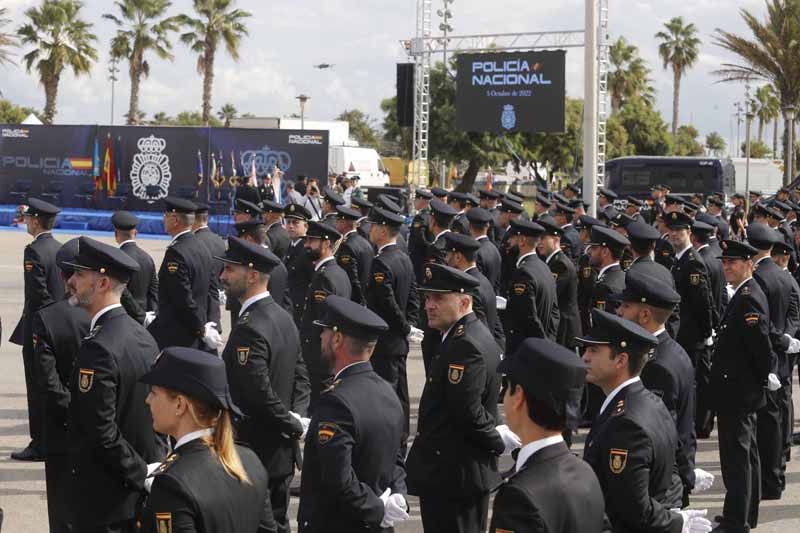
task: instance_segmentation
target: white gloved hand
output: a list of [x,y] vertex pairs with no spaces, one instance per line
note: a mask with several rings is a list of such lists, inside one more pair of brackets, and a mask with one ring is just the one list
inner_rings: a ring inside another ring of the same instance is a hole
[[768,375],[768,382],[767,386],[769,391],[772,392],[779,390],[782,386],[779,379],[773,372]]
[[694,468],[695,480],[695,485],[692,493],[697,493],[702,492],[708,490],[712,486],[715,479],[715,476],[711,473],[699,468]]
[[672,511],[680,514],[683,519],[682,533],[707,533],[712,531],[712,523],[705,517],[707,513],[707,509],[699,510],[692,510],[688,509],[684,510],[672,509]]
[[149,493],[151,489],[154,479],[153,472],[163,463],[158,462],[154,463],[147,464],[147,474],[144,482],[144,486],[145,490]]
[[715,334],[715,331],[712,329],[711,335],[705,340],[705,346],[707,346],[708,347],[713,346]]
[[412,326],[408,335],[407,336],[407,341],[412,344],[420,344],[424,337],[424,331],[418,328]]
[[790,339],[790,343],[786,353],[790,354],[795,354],[800,352],[800,340],[794,338],[787,334],[783,334]]
[[392,528],[398,523],[409,519],[410,517],[408,513],[409,507],[403,495],[399,493],[392,493],[384,503],[385,510],[381,525],[384,528]]
[[297,413],[289,411],[290,415],[291,415],[300,422],[303,432],[300,438],[301,440],[305,438],[307,432],[310,425],[310,418],[303,417]]
[[521,447],[521,441],[517,435],[509,429],[507,425],[503,424],[495,427],[501,437],[505,446],[504,455],[510,454],[513,450]]
[[227,297],[225,291],[220,289],[218,292],[219,293],[219,297],[220,305],[225,306],[227,303]]
[[147,311],[145,317],[143,325],[146,327],[150,325],[155,319],[157,314],[153,311]]
[[496,306],[497,310],[505,310],[507,307],[507,299],[501,296],[496,296]]
[[223,344],[221,334],[215,329],[216,323],[214,322],[209,322],[205,324],[203,342],[210,348],[214,350],[218,349]]

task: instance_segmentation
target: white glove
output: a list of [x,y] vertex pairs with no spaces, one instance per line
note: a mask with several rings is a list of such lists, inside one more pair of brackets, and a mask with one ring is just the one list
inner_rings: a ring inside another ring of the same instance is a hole
[[495,427],[496,430],[500,435],[505,446],[504,455],[510,454],[513,450],[521,447],[521,441],[517,435],[509,429],[507,425],[503,424]]
[[391,493],[384,502],[384,506],[385,510],[381,525],[382,528],[392,528],[398,523],[409,519],[410,517],[408,513],[409,507],[403,495],[399,493]]
[[779,390],[782,386],[778,378],[775,374],[771,373],[768,376],[768,382],[767,386],[769,391],[772,392]]
[[507,299],[501,296],[496,296],[496,306],[497,310],[505,310],[507,306]]
[[155,463],[151,463],[147,465],[147,475],[144,482],[144,486],[145,490],[149,493],[151,489],[154,479],[153,473],[162,463],[159,462]]
[[218,292],[219,293],[219,297],[220,305],[225,306],[227,303],[227,297],[225,291],[220,289]]
[[713,346],[714,340],[715,332],[712,328],[712,332],[711,334],[705,341],[705,346],[709,347]]
[[683,519],[682,533],[707,533],[712,531],[712,523],[704,516],[708,513],[706,509],[700,510],[692,510],[688,509],[684,510],[672,509],[672,511],[680,514]]
[[153,311],[147,311],[145,317],[143,325],[146,327],[150,325],[155,319],[157,314]]
[[712,486],[715,479],[715,476],[711,473],[699,468],[694,468],[695,480],[695,486],[692,493],[697,493],[702,492],[708,490]]
[[215,329],[216,323],[214,322],[207,322],[204,328],[205,334],[203,338],[203,342],[210,348],[214,350],[218,349],[223,344],[221,334]]
[[303,417],[297,413],[289,411],[290,415],[299,421],[302,426],[303,432],[300,438],[301,440],[305,438],[307,432],[310,424],[310,418]]
[[790,343],[786,353],[790,354],[795,354],[800,352],[800,340],[794,338],[787,334],[783,334],[790,339]]
[[407,341],[412,344],[420,344],[424,337],[424,331],[418,328],[411,326],[410,332],[407,336]]

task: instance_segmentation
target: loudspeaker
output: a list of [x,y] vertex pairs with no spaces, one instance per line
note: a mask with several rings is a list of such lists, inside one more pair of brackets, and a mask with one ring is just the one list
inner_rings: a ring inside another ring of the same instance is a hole
[[414,120],[414,69],[415,65],[412,63],[406,63],[402,64],[397,64],[397,116],[399,127],[412,127]]

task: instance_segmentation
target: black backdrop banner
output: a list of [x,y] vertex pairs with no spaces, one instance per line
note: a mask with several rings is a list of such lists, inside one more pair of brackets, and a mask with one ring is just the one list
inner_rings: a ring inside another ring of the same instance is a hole
[[[160,200],[169,194],[217,203],[215,212],[227,211],[237,179],[249,176],[254,169],[260,179],[276,166],[285,173],[285,179],[293,179],[299,174],[325,179],[328,166],[328,131],[314,131],[171,127],[39,126],[0,125],[0,203],[17,204],[27,195],[45,197],[63,207],[85,207],[104,209],[160,210],[162,206]],[[104,171],[113,177],[107,178]]]
[[456,124],[461,131],[502,133],[509,132],[563,132],[565,127],[565,50],[552,51],[497,53],[459,54],[457,66]]

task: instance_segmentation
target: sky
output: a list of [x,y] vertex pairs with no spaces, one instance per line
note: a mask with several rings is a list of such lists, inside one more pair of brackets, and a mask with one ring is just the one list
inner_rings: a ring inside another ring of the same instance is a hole
[[[238,0],[237,6],[254,14],[249,23],[250,35],[243,40],[238,63],[224,53],[218,53],[212,105],[215,110],[231,102],[239,112],[272,117],[298,113],[297,95],[304,93],[312,97],[305,108],[307,119],[330,120],[346,109],[360,109],[381,123],[380,101],[395,94],[395,64],[409,60],[399,42],[414,36],[417,0]],[[765,16],[765,0],[608,0],[611,41],[622,35],[637,47],[650,68],[658,106],[666,122],[672,121],[672,72],[663,70],[654,36],[671,17],[680,16],[697,26],[702,43],[699,59],[682,81],[680,124],[695,124],[703,137],[712,130],[720,133],[728,143],[736,136],[734,103],[744,99],[744,84],[719,83],[712,73],[721,63],[736,59],[712,43],[716,27],[749,36],[738,10],[744,7],[761,17]],[[449,7],[453,13],[451,24],[456,35],[569,30],[581,29],[584,23],[584,0],[457,0]],[[57,124],[108,124],[111,116],[111,83],[108,79],[109,43],[116,28],[101,16],[114,8],[111,0],[85,0],[85,19],[93,23],[100,57],[90,76],[77,79],[70,73],[63,77],[59,90]],[[173,62],[151,58],[151,76],[142,83],[140,107],[150,117],[159,110],[173,116],[183,110],[201,109],[202,80],[195,70],[196,57],[175,38]],[[20,67],[0,66],[0,91],[16,104],[44,108],[44,93],[36,78]],[[573,48],[567,51],[567,95],[583,97],[583,49]],[[128,107],[129,87],[127,68],[123,63],[116,88],[115,123],[120,124]],[[1,0],[13,22],[5,31],[18,27],[24,21],[24,11],[40,0]],[[171,14],[191,13],[191,0],[173,0]],[[319,62],[336,65],[330,70],[313,69]],[[434,12],[443,1],[433,0]],[[440,22],[434,13],[434,29]],[[766,134],[771,143],[771,125]]]

